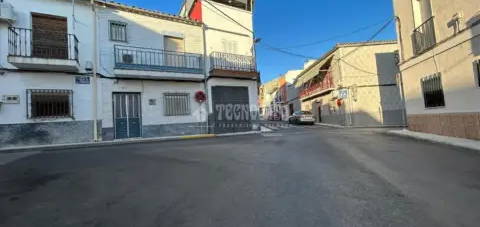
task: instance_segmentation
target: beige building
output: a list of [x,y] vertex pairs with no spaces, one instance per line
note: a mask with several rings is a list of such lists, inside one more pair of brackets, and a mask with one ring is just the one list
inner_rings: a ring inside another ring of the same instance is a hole
[[278,78],[275,78],[261,85],[259,91],[259,97],[258,101],[260,117],[262,119],[267,120],[270,115],[274,112],[278,112],[279,111],[276,107],[275,102],[275,98],[277,94],[279,87]]
[[409,129],[415,131],[473,139],[480,139],[480,103],[478,99],[480,95],[479,83],[480,35],[480,0],[393,0],[397,22],[397,31],[400,44],[400,67],[404,88]]
[[396,77],[398,70],[396,65],[397,51],[398,47],[396,41],[381,41],[377,42],[367,42],[338,44],[322,57],[301,72],[295,83],[299,90],[302,111],[310,111],[316,116],[316,122],[349,126],[399,126],[404,125],[404,106],[401,97],[400,88],[397,84]]

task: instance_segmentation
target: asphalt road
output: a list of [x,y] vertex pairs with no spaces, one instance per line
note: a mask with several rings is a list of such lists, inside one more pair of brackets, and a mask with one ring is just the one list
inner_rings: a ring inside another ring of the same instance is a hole
[[477,226],[480,221],[480,154],[472,151],[382,134],[379,130],[361,129],[328,129],[315,126],[304,126],[278,130],[268,134],[169,142],[148,143],[96,148],[76,149],[38,153],[0,166],[0,227],[110,226],[114,227],[173,226],[211,227],[220,226],[369,226],[423,226]]

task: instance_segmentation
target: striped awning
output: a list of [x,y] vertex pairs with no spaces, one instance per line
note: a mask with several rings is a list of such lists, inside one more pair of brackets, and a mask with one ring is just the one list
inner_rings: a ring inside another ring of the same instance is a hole
[[307,69],[302,72],[300,77],[297,80],[295,84],[297,87],[307,82],[316,76],[318,76],[319,75],[321,71],[321,67],[326,64],[329,60],[333,58],[333,54],[332,56],[325,57],[320,59],[314,63]]

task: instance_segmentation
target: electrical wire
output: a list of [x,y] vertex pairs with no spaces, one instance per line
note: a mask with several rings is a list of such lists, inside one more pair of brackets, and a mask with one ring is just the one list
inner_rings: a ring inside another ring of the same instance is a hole
[[365,26],[350,32],[341,34],[339,35],[332,36],[332,37],[317,41],[315,41],[308,43],[301,44],[290,46],[279,48],[282,49],[291,49],[300,48],[317,45],[320,44],[338,39],[350,36],[354,34],[359,33],[366,30],[376,26],[380,24],[383,24],[385,20],[380,21],[382,22],[377,22],[377,23]]

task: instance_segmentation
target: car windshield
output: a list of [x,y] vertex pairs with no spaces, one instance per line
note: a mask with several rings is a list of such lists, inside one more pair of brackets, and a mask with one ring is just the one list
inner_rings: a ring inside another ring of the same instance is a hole
[[301,111],[300,114],[307,115],[311,115],[312,113],[308,111]]

